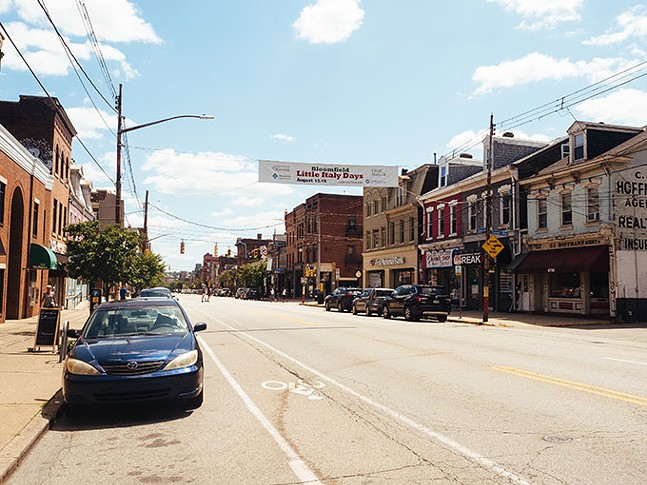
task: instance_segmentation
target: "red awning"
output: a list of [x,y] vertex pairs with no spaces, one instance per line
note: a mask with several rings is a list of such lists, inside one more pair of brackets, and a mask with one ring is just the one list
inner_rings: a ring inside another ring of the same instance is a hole
[[529,252],[525,258],[520,262],[516,268],[517,273],[571,272],[575,271],[602,272],[609,272],[609,259],[608,246],[592,246],[590,247],[585,247],[538,251]]

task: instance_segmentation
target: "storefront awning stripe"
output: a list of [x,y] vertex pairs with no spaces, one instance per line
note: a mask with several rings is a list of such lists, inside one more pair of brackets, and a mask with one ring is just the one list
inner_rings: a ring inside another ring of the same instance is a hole
[[55,270],[58,268],[57,259],[52,250],[46,247],[32,242],[30,246],[29,265],[32,268]]
[[609,255],[607,246],[593,246],[591,247],[585,247],[537,251],[529,252],[525,258],[518,263],[515,272],[520,273],[570,272],[574,271],[609,272]]

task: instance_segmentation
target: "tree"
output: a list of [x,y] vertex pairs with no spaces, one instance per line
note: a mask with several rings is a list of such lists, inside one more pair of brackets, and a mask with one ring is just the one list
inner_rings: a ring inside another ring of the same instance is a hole
[[128,281],[135,289],[139,290],[143,288],[160,286],[164,285],[165,266],[161,256],[146,249],[143,253],[138,253],[136,258],[137,260],[134,266],[134,273]]
[[257,288],[262,288],[264,280],[268,273],[266,269],[267,264],[264,260],[260,262],[256,262],[243,265],[240,269],[240,277],[243,283],[243,286]]
[[66,265],[67,272],[71,277],[83,280],[85,282],[102,281],[106,293],[114,285],[131,280],[136,274],[136,268],[141,261],[138,254],[143,237],[140,233],[125,229],[118,225],[109,225],[101,229],[98,220],[69,225],[65,228],[65,232],[69,238],[67,245],[67,251],[68,261]]

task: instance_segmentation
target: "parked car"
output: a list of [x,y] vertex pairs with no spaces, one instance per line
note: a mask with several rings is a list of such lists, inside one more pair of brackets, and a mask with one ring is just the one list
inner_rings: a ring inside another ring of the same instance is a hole
[[336,308],[341,312],[346,311],[350,311],[352,307],[352,303],[355,297],[362,291],[360,288],[343,287],[339,287],[325,297],[324,304],[325,310],[330,312],[331,308]]
[[155,287],[153,288],[146,288],[141,290],[139,294],[140,298],[174,298],[171,292],[168,288],[164,287]]
[[387,319],[396,316],[402,315],[407,320],[418,320],[424,316],[432,316],[441,322],[445,322],[451,310],[451,299],[444,287],[436,286],[414,284],[398,286],[391,295],[385,298],[383,313],[383,317]]
[[101,304],[90,316],[81,330],[72,329],[67,332],[68,337],[77,339],[64,363],[62,393],[65,404],[70,407],[100,404],[132,403],[165,400],[181,403],[185,408],[197,408],[203,403],[203,355],[194,333],[206,329],[206,322],[192,325],[180,304],[174,299],[151,298],[130,300]]
[[393,293],[394,289],[390,288],[366,288],[353,300],[352,307],[352,312],[356,315],[360,312],[365,312],[368,317],[375,313],[381,316],[385,298]]
[[222,297],[227,297],[231,296],[231,292],[229,288],[222,288],[217,291],[216,295]]
[[254,288],[248,288],[244,295],[242,297],[243,299],[250,300],[260,300],[261,295],[258,289]]
[[240,299],[244,298],[244,294],[247,292],[248,288],[244,287],[239,287],[236,291],[234,295],[234,296],[236,299]]

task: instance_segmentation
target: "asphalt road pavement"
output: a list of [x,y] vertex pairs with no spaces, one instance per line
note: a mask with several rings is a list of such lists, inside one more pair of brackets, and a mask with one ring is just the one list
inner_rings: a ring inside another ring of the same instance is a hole
[[100,415],[63,413],[11,478],[10,483],[216,483],[259,484],[298,483],[495,483],[643,484],[647,469],[647,328],[583,329],[479,326],[459,323],[410,322],[332,312],[293,303],[246,301],[218,297],[202,304],[198,295],[182,295],[181,300],[193,322],[206,321],[209,328],[200,334],[206,362],[204,406],[191,413],[160,406],[103,411]]

